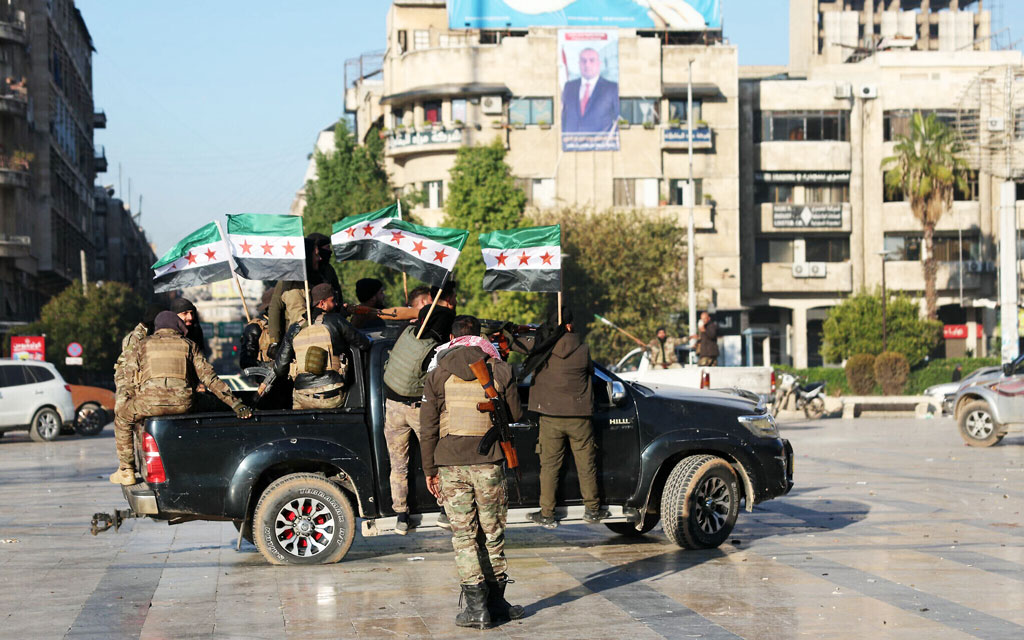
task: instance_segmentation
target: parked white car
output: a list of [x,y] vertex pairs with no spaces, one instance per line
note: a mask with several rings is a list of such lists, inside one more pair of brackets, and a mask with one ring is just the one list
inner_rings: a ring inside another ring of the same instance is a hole
[[11,431],[28,429],[31,439],[38,441],[51,441],[57,438],[65,424],[72,426],[75,421],[75,410],[70,387],[52,364],[44,362],[6,359],[0,359],[0,434]]
[[775,370],[769,366],[754,366],[750,367],[728,366],[703,367],[692,365],[664,369],[652,367],[648,351],[637,347],[625,355],[611,369],[624,380],[651,385],[660,385],[690,388],[706,388],[728,392],[734,391],[751,393],[750,397],[768,404],[772,402],[775,391]]
[[941,404],[943,415],[951,415],[953,411],[953,404],[956,394],[962,386],[975,384],[983,379],[998,378],[1002,370],[1000,366],[992,366],[978,368],[959,381],[934,385],[925,390],[924,395],[933,397]]

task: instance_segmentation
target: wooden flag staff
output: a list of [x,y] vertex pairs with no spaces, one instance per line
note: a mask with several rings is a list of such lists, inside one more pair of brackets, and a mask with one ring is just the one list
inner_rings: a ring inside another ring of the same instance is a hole
[[233,276],[237,291],[242,303],[244,312],[246,317],[247,323],[251,322],[251,316],[247,306],[237,273],[235,269],[235,265],[231,251],[222,227],[220,221],[215,221],[219,233],[227,253],[228,264]]
[[[403,269],[402,273],[403,279],[403,287],[405,303],[406,306],[410,306],[409,305],[408,281],[407,274]],[[399,198],[397,201],[397,206],[398,216],[400,220],[402,219],[401,206],[401,202]]]
[[431,305],[425,318],[417,333],[416,338],[420,339],[439,299],[443,294],[444,288],[452,271],[448,271],[445,275],[439,288],[437,293],[433,298]]

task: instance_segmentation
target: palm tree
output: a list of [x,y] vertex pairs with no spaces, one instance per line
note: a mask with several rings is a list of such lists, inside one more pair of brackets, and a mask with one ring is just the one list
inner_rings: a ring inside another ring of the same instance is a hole
[[909,135],[896,136],[895,155],[885,158],[882,163],[883,170],[888,169],[884,175],[885,188],[889,194],[901,193],[910,203],[912,211],[923,226],[925,297],[927,315],[934,320],[937,316],[936,278],[938,265],[934,255],[933,242],[935,227],[945,211],[952,208],[954,189],[967,190],[968,163],[959,155],[963,148],[951,128],[931,114],[924,119],[920,112],[914,112]]

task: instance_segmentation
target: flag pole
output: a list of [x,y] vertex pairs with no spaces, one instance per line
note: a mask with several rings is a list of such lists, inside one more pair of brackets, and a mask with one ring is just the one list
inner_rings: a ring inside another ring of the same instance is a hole
[[[403,288],[405,300],[405,305],[409,307],[409,302],[408,283],[407,274],[405,270],[402,271],[403,279]],[[402,218],[401,199],[400,201],[400,197],[397,201],[397,205],[398,217],[400,221]]]
[[220,222],[219,220],[214,220],[227,254],[228,263],[233,276],[237,291],[242,303],[247,322],[251,322],[251,316],[247,306],[237,273],[235,270],[235,264],[233,259],[233,255]]
[[416,338],[417,340],[421,338],[423,332],[436,306],[439,299],[443,294],[444,289],[451,271],[448,271],[445,275],[439,288],[436,296],[434,296],[431,305],[425,318],[417,333]]
[[304,270],[304,286],[307,324],[308,326],[312,326],[313,322],[311,311],[310,296],[308,277],[308,261],[304,250],[303,254]]

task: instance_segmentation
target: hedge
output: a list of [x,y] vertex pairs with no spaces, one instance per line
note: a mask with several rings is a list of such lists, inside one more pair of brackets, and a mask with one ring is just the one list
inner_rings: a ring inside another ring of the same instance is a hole
[[[926,388],[937,384],[950,382],[953,370],[957,364],[961,364],[964,377],[976,369],[987,366],[996,366],[1000,364],[1000,359],[996,357],[988,358],[964,358],[936,359],[912,369],[908,377],[904,393],[908,395],[922,395]],[[784,365],[775,365],[776,370],[792,373],[805,378],[809,382],[826,381],[826,394],[830,396],[845,395],[854,395],[848,385],[844,369],[839,367],[818,367],[798,370]],[[882,395],[882,389],[876,384],[871,395]]]

